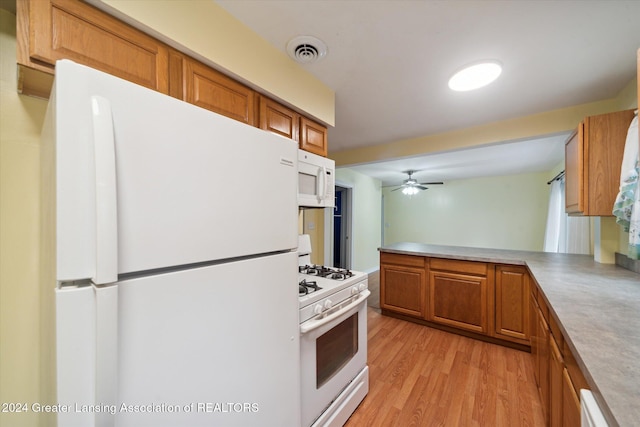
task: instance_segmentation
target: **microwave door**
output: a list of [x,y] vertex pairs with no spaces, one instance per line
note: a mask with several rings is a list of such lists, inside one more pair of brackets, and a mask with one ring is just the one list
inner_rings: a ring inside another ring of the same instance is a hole
[[318,175],[314,175],[307,173],[301,171],[299,179],[299,189],[300,193],[306,196],[313,196],[318,197],[318,186],[319,188],[318,179]]

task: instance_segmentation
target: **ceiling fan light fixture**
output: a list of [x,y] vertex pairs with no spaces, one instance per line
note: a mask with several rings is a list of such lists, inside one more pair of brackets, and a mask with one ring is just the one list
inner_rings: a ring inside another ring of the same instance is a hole
[[477,62],[458,71],[448,81],[449,88],[455,91],[469,91],[483,87],[495,81],[500,75],[502,71],[502,66],[498,61],[492,60]]
[[418,188],[417,188],[413,186],[410,186],[403,188],[402,191],[403,194],[411,196],[416,194],[419,192]]

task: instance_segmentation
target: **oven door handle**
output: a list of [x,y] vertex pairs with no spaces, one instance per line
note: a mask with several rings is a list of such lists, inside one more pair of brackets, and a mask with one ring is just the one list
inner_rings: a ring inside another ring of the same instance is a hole
[[330,315],[320,319],[316,320],[311,319],[307,321],[300,325],[300,332],[303,334],[310,332],[332,321],[341,316],[346,312],[357,306],[367,299],[370,294],[371,294],[369,290],[365,290],[359,294],[358,298],[353,301],[338,311]]

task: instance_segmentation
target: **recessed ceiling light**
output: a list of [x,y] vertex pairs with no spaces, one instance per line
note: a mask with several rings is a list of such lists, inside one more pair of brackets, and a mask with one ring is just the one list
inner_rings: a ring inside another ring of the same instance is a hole
[[496,61],[484,61],[470,65],[455,73],[448,82],[449,88],[455,91],[467,91],[476,89],[485,86],[489,84],[498,78],[502,71],[501,65]]

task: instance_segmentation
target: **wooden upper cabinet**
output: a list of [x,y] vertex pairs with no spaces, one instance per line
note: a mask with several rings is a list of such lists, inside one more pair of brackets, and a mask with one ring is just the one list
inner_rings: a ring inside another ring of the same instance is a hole
[[186,58],[184,70],[184,76],[186,92],[185,101],[253,126],[255,125],[255,112],[256,96],[254,91],[219,72],[205,65],[190,58]]
[[633,109],[617,112],[587,117],[565,143],[565,191],[566,213],[589,216],[612,216],[612,210],[619,188],[620,170],[628,128],[633,117]]
[[68,59],[185,101],[252,126],[256,126],[298,141],[301,149],[323,156],[327,156],[327,128],[268,98],[260,96],[257,92],[210,67],[172,48],[139,30],[82,1],[76,0],[16,0],[17,26],[17,61],[19,65],[18,91],[23,94],[45,98],[49,97],[52,86],[55,62],[61,59]]
[[300,115],[294,111],[268,98],[261,96],[259,103],[259,128],[278,134],[297,141],[299,140],[299,135]]
[[69,59],[163,93],[167,93],[168,57],[168,48],[158,41],[87,4],[76,0],[18,0],[19,20],[19,35],[18,62],[22,65],[44,71],[52,72],[56,60]]
[[328,151],[327,132],[327,128],[311,120],[301,116],[300,127],[300,132],[299,147],[304,150],[326,157]]
[[501,338],[523,343],[528,345],[530,336],[529,313],[530,278],[526,268],[517,266],[500,265],[496,266],[495,287],[495,333]]

